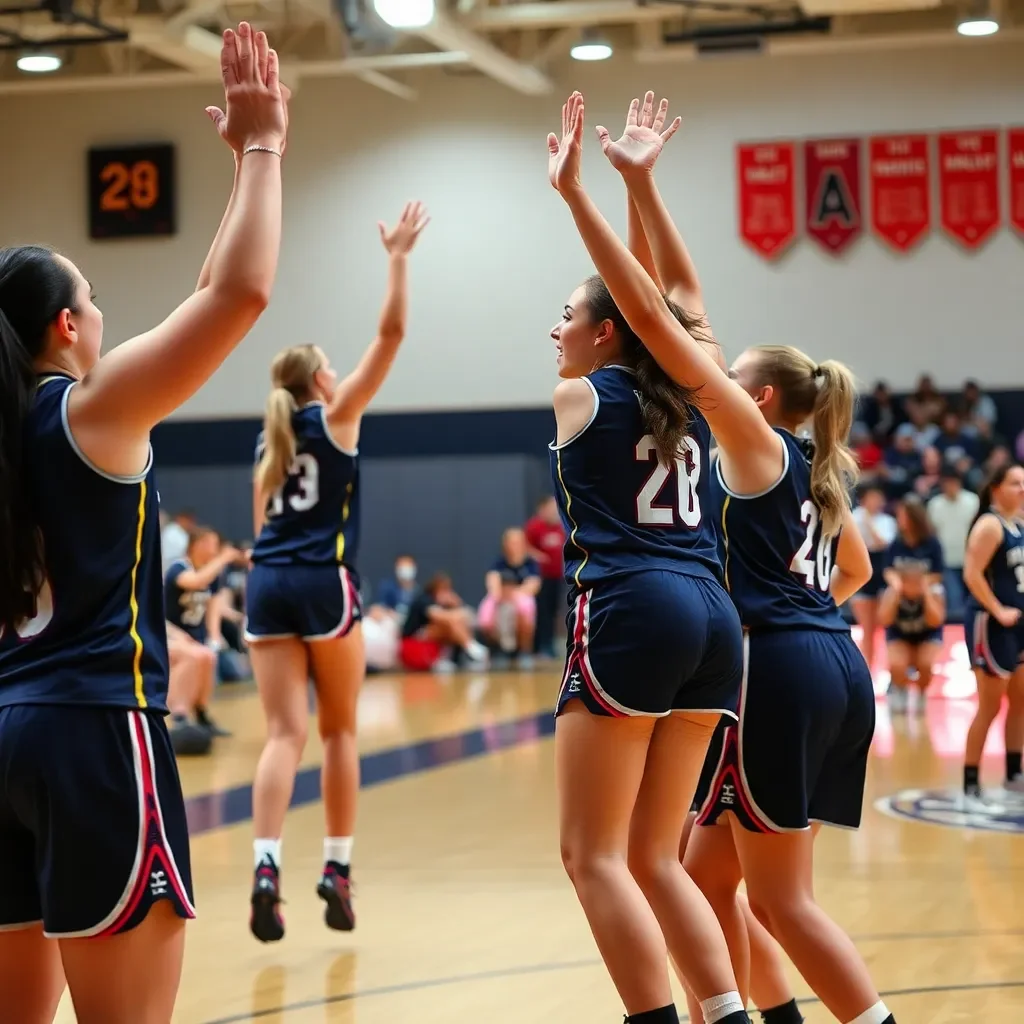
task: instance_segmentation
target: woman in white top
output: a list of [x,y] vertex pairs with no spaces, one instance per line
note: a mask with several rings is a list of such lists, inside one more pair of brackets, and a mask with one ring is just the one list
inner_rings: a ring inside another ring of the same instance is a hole
[[860,492],[858,504],[853,510],[852,515],[869,551],[873,573],[871,579],[850,601],[855,620],[862,629],[860,648],[870,669],[874,672],[875,643],[878,626],[878,599],[885,586],[883,575],[888,547],[897,535],[896,519],[885,511],[885,494],[880,485],[868,484]]

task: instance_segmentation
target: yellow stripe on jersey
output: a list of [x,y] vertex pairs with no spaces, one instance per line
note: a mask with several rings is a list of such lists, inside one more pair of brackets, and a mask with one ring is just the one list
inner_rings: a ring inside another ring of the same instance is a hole
[[144,480],[140,485],[140,498],[138,510],[138,522],[136,539],[135,560],[131,575],[131,588],[130,601],[131,619],[130,634],[135,646],[133,662],[133,670],[135,697],[139,707],[145,709],[148,705],[144,692],[143,677],[141,669],[141,662],[143,651],[143,642],[137,628],[139,611],[136,589],[137,575],[142,555],[142,546],[147,488]]
[[343,561],[345,549],[344,525],[348,520],[350,513],[350,506],[353,487],[353,483],[350,481],[346,488],[346,495],[342,510],[342,522],[343,526],[342,530],[338,532],[336,546],[336,560],[339,564]]
[[566,515],[573,527],[569,537],[570,541],[584,556],[574,575],[575,585],[580,586],[580,575],[589,558],[589,554],[576,540],[578,525],[573,518],[571,512],[571,496],[564,482],[561,464],[561,453],[559,449],[556,453],[556,466],[559,481],[566,499]]
[[722,535],[725,549],[724,566],[723,564],[725,586],[727,591],[731,591],[729,580],[729,542],[726,521],[726,515],[732,497],[728,495],[725,498],[722,509],[721,520]]

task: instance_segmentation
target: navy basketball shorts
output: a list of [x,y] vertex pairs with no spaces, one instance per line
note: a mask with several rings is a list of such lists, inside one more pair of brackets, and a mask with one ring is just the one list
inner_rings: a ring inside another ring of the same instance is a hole
[[941,644],[943,637],[943,630],[940,628],[917,633],[904,633],[896,626],[890,626],[885,629],[886,642],[900,642],[905,643],[912,647],[917,647],[924,644],[933,643]]
[[738,724],[723,723],[713,737],[697,792],[697,824],[714,826],[725,811],[733,812],[745,830],[764,833],[780,833],[806,830],[813,821],[853,829],[860,826],[867,762],[875,724],[875,703],[871,677],[863,658],[848,633],[807,630],[756,632],[745,637],[745,662]]
[[973,611],[966,624],[965,637],[969,645],[972,665],[990,675],[1007,679],[1024,663],[1024,617],[1013,627],[1005,628],[985,610]]
[[246,614],[245,637],[248,642],[296,637],[304,641],[328,640],[346,636],[362,617],[358,575],[347,567],[336,565],[272,565],[257,563],[249,573],[246,589]]
[[0,892],[0,930],[13,930],[41,922],[46,936],[59,939],[113,936],[137,928],[157,901],[168,900],[179,917],[195,918],[186,814],[175,759],[162,713],[59,705],[23,705],[0,708],[0,864],[4,867]]
[[721,712],[735,718],[742,667],[742,631],[737,612],[725,590],[717,582],[673,572],[650,570],[607,579],[578,595],[567,617],[567,658],[556,706],[556,716],[573,698],[579,698],[591,713],[606,716],[665,716],[674,711]]

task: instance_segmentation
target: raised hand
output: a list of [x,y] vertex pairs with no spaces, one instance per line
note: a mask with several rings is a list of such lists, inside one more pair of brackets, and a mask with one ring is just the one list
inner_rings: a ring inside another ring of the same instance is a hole
[[576,90],[562,107],[562,135],[560,140],[554,133],[550,133],[547,138],[549,155],[548,169],[549,179],[553,187],[561,193],[578,186],[582,151],[582,137],[584,117],[584,103],[582,95]]
[[254,33],[249,23],[241,22],[237,32],[224,30],[221,55],[222,79],[225,91],[225,110],[211,106],[207,110],[219,133],[237,154],[252,146],[265,146],[283,154],[286,139],[288,118],[286,104],[288,91],[280,85],[278,55],[269,45],[265,32]]
[[396,225],[389,230],[383,222],[377,222],[382,242],[389,255],[407,255],[414,247],[420,234],[430,220],[421,201],[407,203]]
[[682,120],[678,116],[664,129],[668,108],[668,99],[662,99],[655,112],[653,92],[649,91],[645,94],[642,109],[638,100],[634,98],[630,105],[623,134],[618,140],[612,140],[607,129],[598,125],[596,131],[603,151],[615,169],[624,174],[639,171],[651,171],[666,142],[678,129]]

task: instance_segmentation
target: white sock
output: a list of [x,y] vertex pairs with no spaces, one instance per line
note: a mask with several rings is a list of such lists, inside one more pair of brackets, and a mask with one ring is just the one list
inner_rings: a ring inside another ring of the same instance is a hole
[[878,1002],[849,1022],[849,1024],[883,1024],[890,1015],[890,1012],[884,1003],[880,999]]
[[270,857],[275,867],[279,869],[281,864],[281,839],[258,838],[253,841],[254,857],[254,866],[257,868],[266,857]]
[[712,1024],[738,1011],[743,1011],[745,1008],[737,990],[703,1000],[700,1004],[705,1024]]
[[488,653],[488,648],[482,644],[475,640],[471,640],[465,649],[469,657],[475,661],[481,661],[485,659]]
[[354,837],[328,837],[323,840],[323,856],[325,862],[332,861],[347,867],[350,863]]

